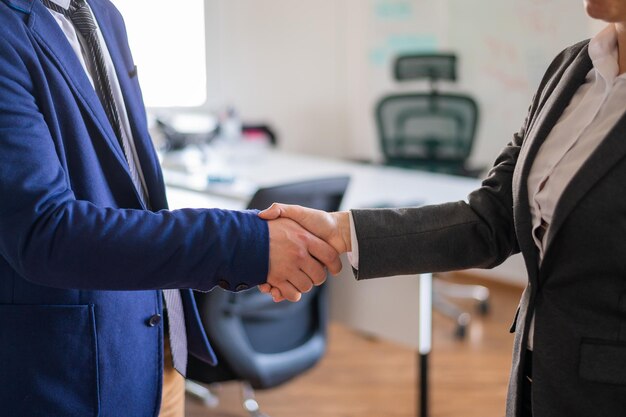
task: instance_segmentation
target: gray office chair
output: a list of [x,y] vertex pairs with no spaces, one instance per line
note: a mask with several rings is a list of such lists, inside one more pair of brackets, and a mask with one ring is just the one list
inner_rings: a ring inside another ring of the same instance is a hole
[[[444,93],[438,92],[438,84],[441,80],[456,81],[456,56],[452,54],[417,54],[397,57],[394,64],[394,78],[399,82],[420,79],[429,80],[429,91],[395,94],[384,97],[378,102],[376,109],[376,119],[379,137],[386,165],[466,176],[476,176],[482,172],[483,168],[471,169],[466,165],[472,149],[479,116],[478,103],[469,95]],[[467,298],[476,300],[480,312],[484,314],[488,311],[489,290],[482,286],[450,284],[440,280],[434,280],[433,307],[456,321],[456,336],[464,339],[471,316],[451,302],[450,298]]]
[[[207,384],[233,380],[242,382],[243,406],[254,417],[264,416],[254,398],[254,389],[268,389],[284,383],[310,369],[322,358],[326,348],[327,312],[327,287],[323,285],[304,295],[299,303],[282,302],[277,304],[267,295],[261,293],[255,289],[240,293],[230,293],[218,288],[206,293],[195,293],[202,321],[220,362],[216,368],[190,357],[187,375],[189,379]],[[350,178],[343,176],[287,184],[258,190],[251,200],[248,207],[252,209],[265,209],[274,202],[296,204],[328,211],[338,211]],[[208,405],[214,405],[216,400],[206,388],[189,382],[188,392],[201,396]]]

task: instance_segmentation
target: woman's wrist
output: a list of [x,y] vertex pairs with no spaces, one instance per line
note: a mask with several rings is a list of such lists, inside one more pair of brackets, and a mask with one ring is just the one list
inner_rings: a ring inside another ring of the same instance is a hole
[[350,219],[350,215],[348,211],[343,211],[341,212],[336,212],[332,214],[335,219],[337,230],[339,237],[343,243],[345,253],[346,252],[350,252],[352,249],[351,240]]

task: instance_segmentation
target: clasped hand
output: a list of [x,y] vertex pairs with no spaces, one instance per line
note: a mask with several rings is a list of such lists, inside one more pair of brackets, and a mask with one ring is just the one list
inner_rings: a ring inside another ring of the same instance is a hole
[[294,205],[275,204],[258,215],[268,221],[270,240],[270,253],[268,279],[266,283],[259,286],[260,291],[271,294],[275,302],[286,300],[295,302],[300,300],[302,293],[308,292],[315,286],[325,283],[327,271],[336,276],[341,270],[340,254],[351,250],[349,216],[347,212],[329,213]]

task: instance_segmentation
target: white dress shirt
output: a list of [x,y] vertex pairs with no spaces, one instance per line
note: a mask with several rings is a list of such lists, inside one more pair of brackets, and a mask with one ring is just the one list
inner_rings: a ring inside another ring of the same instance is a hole
[[[94,21],[97,27],[97,32],[110,82],[114,100],[115,100],[119,114],[122,136],[126,148],[129,153],[128,158],[132,157],[132,161],[127,161],[134,164],[135,169],[130,170],[133,183],[146,204],[148,196],[147,189],[134,142],[127,111],[118,78],[108,48],[100,30],[98,23],[94,15]],[[88,58],[88,48],[85,41],[80,34],[75,28],[69,18],[62,14],[49,9],[50,12],[59,25],[83,67],[93,87],[94,85],[92,74],[91,62]],[[50,0],[64,9],[68,8],[70,4],[70,0]]]
[[[616,28],[611,24],[598,34],[590,41],[588,52],[594,66],[587,75],[585,81],[576,92],[561,116],[540,148],[531,168],[528,180],[528,191],[533,231],[532,235],[540,254],[540,263],[543,258],[547,236],[556,205],[569,182],[607,135],[626,110],[626,74],[619,75],[617,40]],[[354,268],[358,269],[358,242],[351,213],[350,216],[352,252],[348,254],[348,258]],[[528,348],[533,349],[534,322],[533,318],[529,335]],[[540,233],[541,228],[545,229]]]
[[540,260],[544,256],[547,232],[543,234],[543,239],[539,239],[536,232],[542,222],[549,229],[557,202],[571,179],[606,136],[626,110],[626,74],[618,75],[618,62],[617,35],[614,25],[610,25],[591,40],[589,44],[589,55],[593,63],[593,68],[587,75],[584,83],[577,91],[569,104],[541,147],[532,165],[528,180],[528,191],[533,228],[533,237],[540,252]]

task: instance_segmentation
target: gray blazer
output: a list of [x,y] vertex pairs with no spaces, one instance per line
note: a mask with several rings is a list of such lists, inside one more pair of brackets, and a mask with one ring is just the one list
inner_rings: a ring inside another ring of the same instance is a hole
[[574,176],[558,202],[548,234],[544,259],[539,266],[538,251],[531,236],[531,219],[527,190],[528,174],[538,150],[592,67],[585,41],[563,50],[550,65],[534,97],[523,126],[501,153],[481,187],[469,195],[468,201],[416,208],[398,209],[354,210],[353,214],[359,246],[359,267],[357,279],[403,274],[494,267],[511,255],[522,251],[530,281],[522,297],[512,329],[515,333],[512,367],[507,402],[507,417],[520,417],[521,379],[531,315],[535,314],[533,358],[533,408],[535,417],[626,417],[626,195],[626,117],[622,117],[601,144]]

